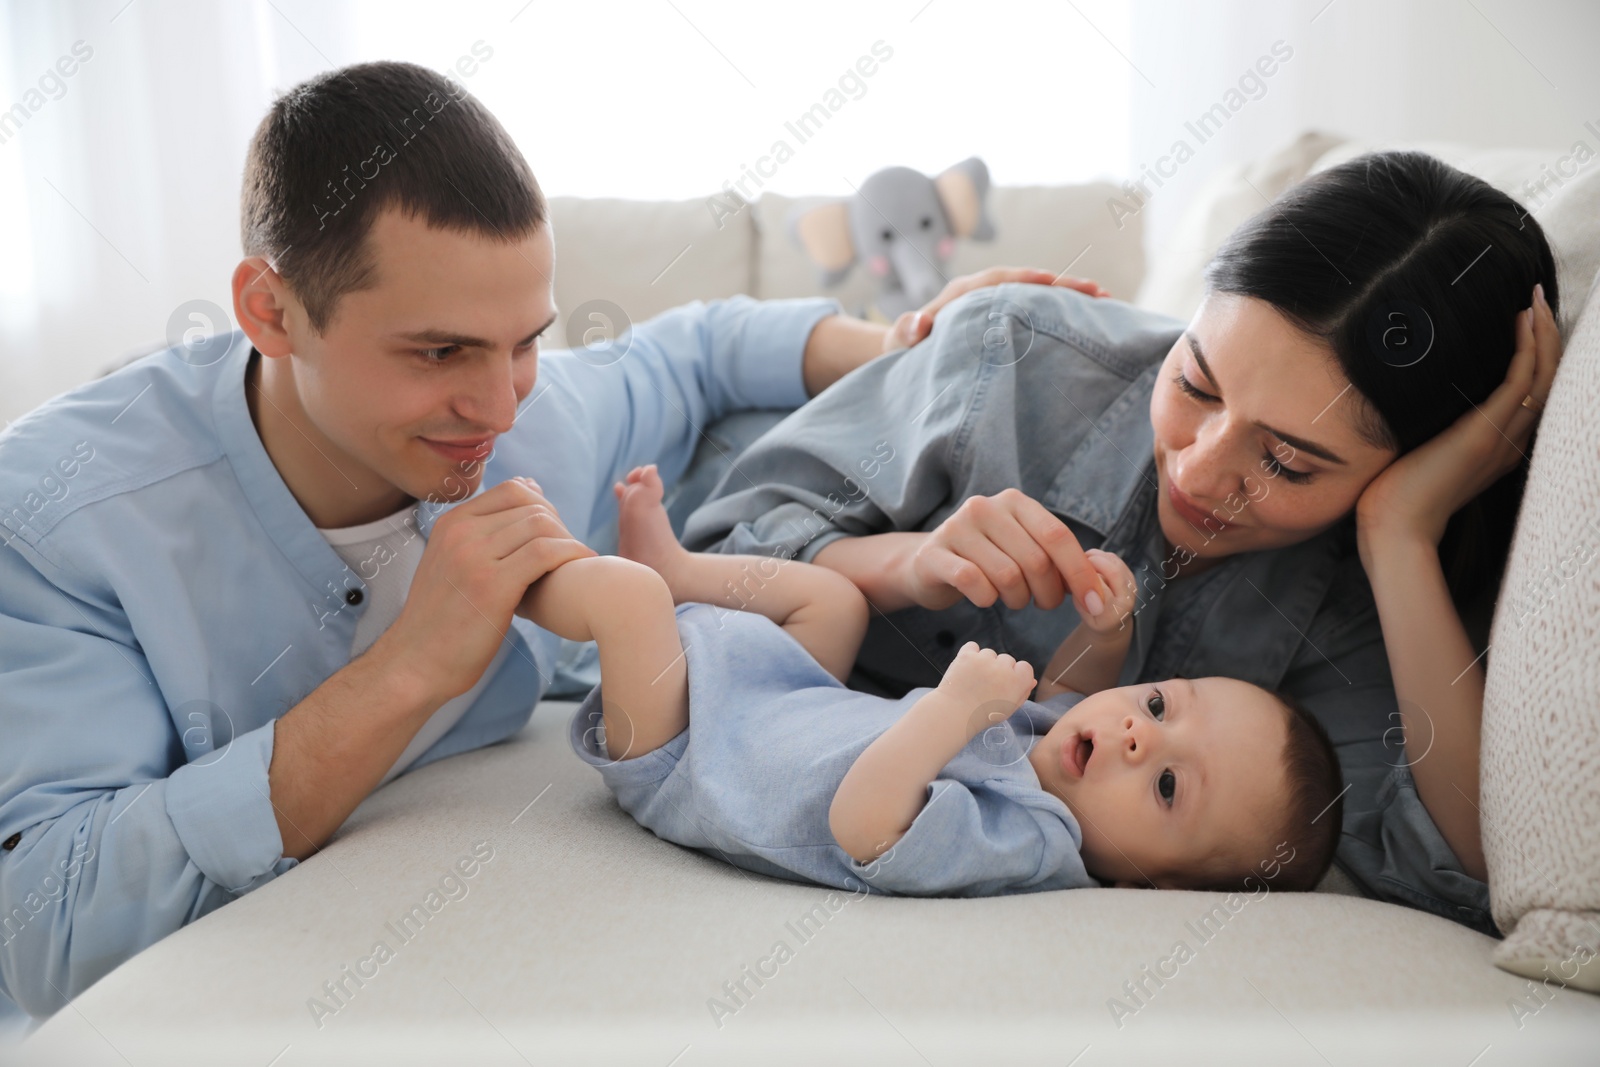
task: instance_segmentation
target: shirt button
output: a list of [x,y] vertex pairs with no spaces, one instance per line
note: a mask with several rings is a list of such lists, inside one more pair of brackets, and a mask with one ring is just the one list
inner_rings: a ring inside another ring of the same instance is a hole
[[361,604],[364,599],[364,593],[359,588],[352,588],[346,591],[345,598],[348,605],[355,606]]
[[941,630],[936,633],[935,638],[937,644],[942,648],[948,649],[954,646],[955,640],[955,636],[952,631],[945,630]]

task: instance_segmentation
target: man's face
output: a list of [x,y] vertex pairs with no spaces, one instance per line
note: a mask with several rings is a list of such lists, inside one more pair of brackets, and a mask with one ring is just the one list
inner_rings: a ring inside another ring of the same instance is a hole
[[476,489],[497,435],[507,432],[536,381],[538,337],[556,317],[552,290],[553,244],[549,224],[509,243],[485,235],[432,228],[422,220],[389,208],[377,216],[366,242],[376,266],[373,286],[341,295],[325,331],[318,335],[300,313],[291,319],[295,384],[305,413],[332,445],[389,484],[418,499],[462,499]]
[[1285,712],[1270,693],[1242,681],[1218,677],[1134,685],[1090,694],[1068,711],[1028,754],[1044,789],[1061,799],[1081,824],[1085,869],[1101,880],[1162,886],[1179,884],[1221,858],[1246,871],[1263,858],[1262,827],[1273,825],[1288,786],[1282,760],[1288,736]]

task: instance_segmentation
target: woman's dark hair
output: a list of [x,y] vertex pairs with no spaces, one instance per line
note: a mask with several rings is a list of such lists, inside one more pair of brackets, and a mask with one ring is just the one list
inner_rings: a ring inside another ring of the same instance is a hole
[[[1560,310],[1553,254],[1537,221],[1506,193],[1423,152],[1381,152],[1359,157],[1303,180],[1233,232],[1204,271],[1207,291],[1252,296],[1270,304],[1299,329],[1330,347],[1343,373],[1364,399],[1354,423],[1364,440],[1405,453],[1440,433],[1502,384],[1516,346],[1515,316],[1531,304],[1533,286],[1541,282],[1550,308]],[[1502,571],[1526,477],[1525,461],[1452,517],[1440,546],[1441,560],[1459,607]]]

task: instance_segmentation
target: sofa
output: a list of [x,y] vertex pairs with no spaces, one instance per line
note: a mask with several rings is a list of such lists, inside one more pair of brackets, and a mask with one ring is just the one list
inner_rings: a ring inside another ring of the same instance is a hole
[[[715,1064],[844,1062],[925,1064],[1284,1063],[1594,1063],[1600,1055],[1600,965],[1578,951],[1600,943],[1600,656],[1600,564],[1566,582],[1527,627],[1528,597],[1504,595],[1495,616],[1485,727],[1485,833],[1500,941],[1426,913],[1361,897],[1335,867],[1318,893],[1248,895],[1103,889],[974,900],[865,897],[758,877],[656,839],[618,808],[598,777],[567,750],[573,702],[546,699],[514,740],[406,773],[367,799],[325,849],[285,876],[186,927],[110,973],[13,1050],[17,1062],[70,1064],[555,1063]],[[553,200],[561,338],[641,319],[682,301],[748,292],[764,298],[818,293],[817,277],[783,231],[793,200],[767,195],[719,224],[705,204]],[[1140,216],[1111,220],[1112,185],[993,189],[996,241],[959,247],[955,272],[1005,262],[1095,277],[1118,298],[1186,318],[1199,301],[1199,269],[1226,232],[1295,180],[1374,146],[1310,132],[1268,156],[1217,174],[1146,269]],[[1506,587],[1539,579],[1541,558],[1590,528],[1600,544],[1600,439],[1591,413],[1600,401],[1600,299],[1584,299],[1600,266],[1600,165],[1547,192],[1525,186],[1565,150],[1477,150],[1455,145],[1417,145],[1490,180],[1530,206],[1558,244],[1568,347],[1534,452],[1534,471]],[[839,294],[848,307],[868,302],[867,279],[855,276]]]

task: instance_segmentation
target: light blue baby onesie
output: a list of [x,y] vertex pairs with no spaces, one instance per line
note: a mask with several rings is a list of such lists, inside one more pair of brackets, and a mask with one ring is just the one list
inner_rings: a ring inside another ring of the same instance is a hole
[[701,604],[684,604],[675,613],[688,663],[690,726],[658,749],[619,763],[606,756],[599,687],[589,692],[572,721],[569,739],[580,757],[597,768],[625,811],[658,836],[763,874],[857,891],[929,896],[976,896],[1096,886],[1082,865],[1080,826],[1063,802],[1043,790],[1026,756],[1031,747],[1082,695],[1062,694],[1042,703],[1027,701],[1005,722],[983,731],[949,762],[929,787],[928,800],[904,837],[872,864],[859,864],[834,841],[827,816],[836,789],[857,756],[929,689],[915,689],[896,701],[850,690],[826,672],[793,638],[764,616]]

